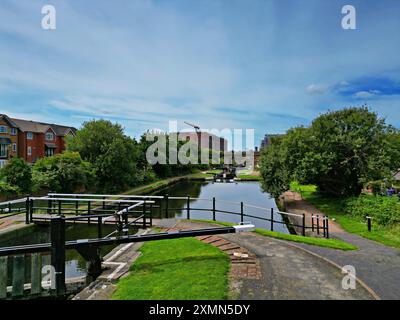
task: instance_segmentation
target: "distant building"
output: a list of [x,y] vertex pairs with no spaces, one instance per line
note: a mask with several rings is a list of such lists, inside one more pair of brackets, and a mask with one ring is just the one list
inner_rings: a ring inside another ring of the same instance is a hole
[[271,138],[285,136],[282,134],[265,134],[264,138],[262,139],[260,149],[266,148],[271,145]]
[[[221,137],[216,136],[216,135],[205,132],[198,132],[200,133],[192,132],[179,132],[179,135],[185,137],[187,141],[188,140],[195,140],[197,137],[197,140],[200,140],[200,148],[203,149],[207,149],[215,151],[226,152],[227,150],[228,144],[227,140]],[[200,139],[199,139],[199,135],[200,135]]]
[[75,136],[77,130],[72,127],[26,120],[11,118],[4,114],[0,114],[0,168],[4,166],[9,159],[17,156],[22,158],[29,163],[33,163],[38,159],[60,153],[65,150],[65,137],[69,135]]

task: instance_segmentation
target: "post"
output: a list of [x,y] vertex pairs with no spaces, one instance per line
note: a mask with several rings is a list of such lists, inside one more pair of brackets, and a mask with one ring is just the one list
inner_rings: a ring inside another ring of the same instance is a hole
[[144,199],[143,206],[143,228],[146,228],[146,202]]
[[323,220],[323,236],[326,237],[326,220],[324,215]]
[[79,210],[79,203],[76,199],[75,204],[75,214],[78,215],[79,213],[78,208]]
[[41,275],[42,267],[42,258],[40,253],[32,253],[31,256],[31,294],[33,295],[40,294],[42,286],[42,273]]
[[188,194],[187,199],[187,219],[190,220],[190,197]]
[[274,221],[274,208],[271,208],[270,217],[270,230],[273,231],[274,231],[274,223],[273,225]]
[[100,215],[98,218],[98,237],[99,239],[102,238],[102,218]]
[[318,214],[316,219],[317,221],[317,235],[321,234],[320,233],[319,220],[319,216]]
[[90,224],[90,217],[91,211],[90,213],[91,207],[90,209],[91,203],[89,199],[88,204],[88,217],[89,215],[88,220],[88,224]]
[[0,259],[0,299],[3,299],[7,297],[7,278],[8,262],[7,264],[8,257],[6,256],[1,256]]
[[314,216],[312,213],[311,218],[311,222],[312,232],[314,232]]
[[305,216],[305,215],[303,212],[302,219],[302,234],[304,237],[306,233],[305,231],[306,227],[305,223],[306,225],[305,219],[306,221]]
[[150,203],[150,227],[152,227],[152,217],[153,209],[153,205],[154,204]]
[[165,218],[168,218],[169,202],[168,195],[167,193],[164,197],[165,201]]
[[51,253],[51,263],[55,271],[55,292],[57,296],[61,296],[65,294],[66,290],[65,285],[65,220],[61,217],[56,217],[51,220],[51,242],[52,246]]
[[61,204],[62,204],[60,199],[59,201],[58,199],[58,215],[61,216]]
[[372,227],[371,224],[371,218],[372,217],[368,216],[366,217],[367,221],[368,232],[371,232]]
[[33,199],[30,199],[29,212],[29,218],[30,222],[33,222]]
[[213,199],[213,221],[216,221],[216,200],[214,196]]
[[329,219],[327,215],[326,217],[326,238],[330,239],[329,238]]
[[26,212],[25,223],[28,224],[30,223],[30,202],[29,197],[27,197],[26,202]]
[[244,206],[242,201],[241,203],[241,223],[245,222],[244,221]]
[[91,213],[91,203],[92,202],[88,201],[88,210],[87,214],[90,215]]
[[12,209],[10,201],[8,204],[8,212],[11,214],[12,213]]
[[105,207],[105,200],[104,202],[105,198],[104,196],[103,198],[102,206],[103,210],[103,214],[104,213]]
[[48,206],[47,213],[49,214],[53,213],[51,212],[52,210],[52,204],[53,206],[52,201],[50,198],[48,201]]
[[12,293],[12,297],[20,297],[24,295],[25,272],[25,255],[21,254],[13,257],[13,264]]

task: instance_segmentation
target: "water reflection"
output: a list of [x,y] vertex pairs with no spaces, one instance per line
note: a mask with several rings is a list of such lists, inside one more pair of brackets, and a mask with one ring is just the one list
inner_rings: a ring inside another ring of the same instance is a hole
[[[264,192],[258,182],[221,183],[183,180],[155,194],[157,195],[182,196],[189,196],[195,198],[199,198],[199,200],[192,200],[190,204],[191,208],[200,209],[209,209],[209,211],[191,211],[189,216],[193,219],[212,219],[212,201],[212,197],[216,197],[216,209],[240,213],[240,204],[232,204],[222,201],[235,202],[239,202],[243,201],[243,203],[266,208],[269,210],[262,210],[254,208],[248,206],[244,206],[244,213],[257,217],[270,218],[270,208],[274,208],[274,212],[278,210],[274,199],[268,193]],[[169,207],[179,209],[169,211],[169,217],[186,218],[186,210],[182,210],[186,205],[186,200],[170,200]],[[224,213],[217,213],[215,219],[228,222],[240,222],[240,216]],[[270,230],[270,222],[252,218],[245,218],[245,221],[250,221],[258,227]],[[274,223],[274,230],[280,232],[289,233],[285,224]],[[281,215],[274,213],[274,220],[282,221]]]

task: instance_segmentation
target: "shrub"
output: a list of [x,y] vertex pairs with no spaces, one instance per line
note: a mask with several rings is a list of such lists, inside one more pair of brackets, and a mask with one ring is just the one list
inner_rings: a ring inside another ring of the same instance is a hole
[[19,190],[17,187],[12,186],[6,182],[2,181],[0,181],[0,198],[1,200],[5,200],[9,198],[9,197],[13,197],[17,195]]
[[0,175],[5,181],[5,182],[14,187],[18,188],[19,191],[23,193],[29,193],[31,189],[32,181],[32,177],[31,166],[25,162],[22,158],[14,157],[9,160],[5,166],[1,171]]
[[89,189],[93,184],[94,177],[92,168],[90,163],[83,161],[79,154],[75,152],[67,152],[63,153],[41,159],[36,162],[33,168],[33,180],[35,191],[71,192],[82,189]]
[[344,208],[345,212],[357,217],[364,218],[365,216],[369,216],[373,218],[379,225],[385,226],[394,224],[400,222],[400,202],[396,196],[391,197],[375,195],[361,195],[357,197],[352,197],[344,201]]

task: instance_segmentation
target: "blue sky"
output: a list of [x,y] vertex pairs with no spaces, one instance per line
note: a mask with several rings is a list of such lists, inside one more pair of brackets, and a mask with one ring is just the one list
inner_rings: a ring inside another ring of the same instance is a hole
[[[129,134],[136,137],[147,129],[167,129],[168,120],[178,120],[180,128],[186,128],[182,121],[189,121],[209,129],[255,128],[256,145],[265,133],[280,133],[293,126],[306,125],[321,112],[366,104],[393,125],[400,127],[400,2],[396,0],[368,1],[342,0],[270,0],[170,0],[114,1],[2,0],[0,10],[0,112],[16,117],[67,124],[79,127],[84,120],[106,118],[121,123]],[[41,7],[46,4],[55,5],[57,12],[57,30],[47,31],[41,29]],[[357,9],[357,30],[342,30],[341,25],[341,7],[350,3]]]

